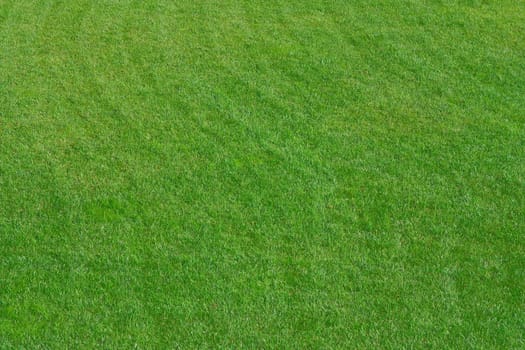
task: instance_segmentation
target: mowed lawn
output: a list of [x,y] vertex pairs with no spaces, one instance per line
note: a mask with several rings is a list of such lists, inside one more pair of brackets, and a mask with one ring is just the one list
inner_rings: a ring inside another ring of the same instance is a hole
[[517,349],[525,347],[525,2],[521,0],[143,0],[0,0],[0,349],[159,348],[252,348]]

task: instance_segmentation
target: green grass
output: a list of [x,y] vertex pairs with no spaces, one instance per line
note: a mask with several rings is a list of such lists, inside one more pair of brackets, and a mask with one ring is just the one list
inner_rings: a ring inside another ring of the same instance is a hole
[[525,2],[521,0],[248,0],[0,0],[0,349],[155,348],[419,348],[519,349],[525,347]]

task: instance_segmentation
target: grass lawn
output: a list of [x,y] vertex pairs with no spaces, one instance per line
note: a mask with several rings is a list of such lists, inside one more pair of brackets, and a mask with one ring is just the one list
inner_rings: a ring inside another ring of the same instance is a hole
[[0,0],[0,349],[227,348],[513,349],[525,348],[525,0],[96,0]]

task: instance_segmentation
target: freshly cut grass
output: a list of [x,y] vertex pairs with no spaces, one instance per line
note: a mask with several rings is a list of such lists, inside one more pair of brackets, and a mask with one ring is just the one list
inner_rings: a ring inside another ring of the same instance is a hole
[[171,0],[0,0],[0,348],[421,348],[519,349],[525,346],[525,2],[520,0],[379,0],[269,0],[265,1]]

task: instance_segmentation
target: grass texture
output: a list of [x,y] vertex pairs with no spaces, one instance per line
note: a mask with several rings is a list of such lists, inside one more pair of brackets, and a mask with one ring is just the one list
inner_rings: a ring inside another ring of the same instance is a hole
[[516,349],[525,348],[525,1],[519,0],[192,0],[0,0],[0,349],[177,348],[223,348]]

